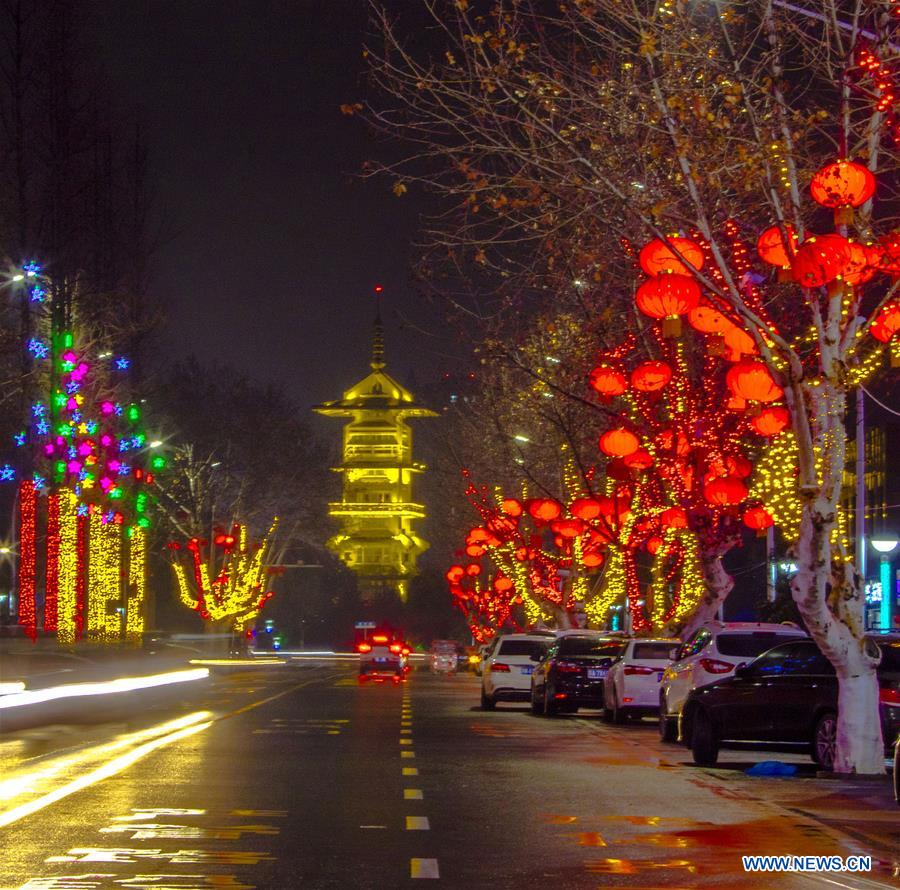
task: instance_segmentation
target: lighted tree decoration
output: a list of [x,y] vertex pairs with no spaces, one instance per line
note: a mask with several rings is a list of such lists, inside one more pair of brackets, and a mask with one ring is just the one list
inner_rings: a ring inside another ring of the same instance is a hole
[[246,525],[238,523],[229,532],[218,531],[211,546],[207,540],[192,537],[183,546],[177,542],[170,543],[169,548],[173,555],[173,565],[181,602],[211,624],[241,635],[248,628],[273,594],[270,587],[272,568],[270,561],[277,523],[276,519],[260,543],[250,544]]

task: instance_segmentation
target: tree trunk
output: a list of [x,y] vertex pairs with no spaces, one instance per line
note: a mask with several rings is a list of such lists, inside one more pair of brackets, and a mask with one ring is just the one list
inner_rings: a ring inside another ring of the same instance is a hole
[[685,640],[698,629],[716,618],[718,612],[734,585],[733,579],[724,568],[722,561],[723,554],[732,548],[730,542],[726,548],[719,547],[711,550],[701,549],[700,553],[702,569],[707,591],[698,607],[680,631],[681,638]]
[[835,773],[884,774],[884,745],[879,715],[879,686],[874,667],[868,664],[860,649],[860,656],[848,658],[846,673],[838,672],[839,685],[837,739],[834,769]]

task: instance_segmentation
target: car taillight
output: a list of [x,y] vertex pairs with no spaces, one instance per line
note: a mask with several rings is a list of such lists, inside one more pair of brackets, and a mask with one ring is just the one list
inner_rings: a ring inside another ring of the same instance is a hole
[[879,699],[882,704],[893,705],[900,705],[900,689],[898,689],[887,687],[882,687],[879,691]]
[[372,640],[377,643],[387,643],[389,638],[385,635],[373,635]]
[[583,666],[575,663],[560,661],[555,664],[556,671],[563,673],[573,673],[582,672]]
[[698,663],[706,672],[714,674],[724,674],[733,671],[735,666],[730,663],[711,658],[701,658]]
[[403,647],[401,650],[401,654],[405,655],[409,655],[411,651],[408,647]]
[[400,654],[403,647],[399,644],[392,644],[390,647],[390,651],[395,654]]
[[499,663],[495,663],[491,665],[491,672],[510,672],[510,668],[507,664]]
[[361,653],[367,653],[372,650],[372,646],[367,643],[363,642],[358,645],[358,651]]
[[626,665],[623,670],[624,675],[651,675],[656,673],[657,669],[652,667],[633,665]]

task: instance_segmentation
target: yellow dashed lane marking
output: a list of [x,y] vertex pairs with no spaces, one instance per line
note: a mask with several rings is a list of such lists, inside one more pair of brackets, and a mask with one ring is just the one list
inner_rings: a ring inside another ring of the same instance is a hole
[[402,770],[402,775],[407,776],[416,776],[420,773],[417,768],[408,767],[404,767]]
[[418,789],[406,788],[408,789],[404,789],[404,800],[419,800],[423,799],[423,794],[422,790]]

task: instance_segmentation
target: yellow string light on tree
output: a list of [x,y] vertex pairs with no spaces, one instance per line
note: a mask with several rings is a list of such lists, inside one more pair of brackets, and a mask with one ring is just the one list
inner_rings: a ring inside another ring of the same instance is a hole
[[129,551],[128,582],[129,593],[126,606],[126,638],[133,643],[140,642],[145,627],[144,606],[146,594],[146,530],[140,526],[134,526],[128,530]]
[[89,514],[87,608],[87,634],[91,640],[108,642],[119,638],[121,634],[121,616],[117,609],[121,601],[121,528],[117,523],[103,521],[101,510],[94,509]]
[[60,644],[67,645],[74,644],[80,631],[81,619],[78,600],[79,578],[79,533],[78,500],[73,491],[63,487],[57,494],[59,507],[59,531],[58,592],[57,639]]

